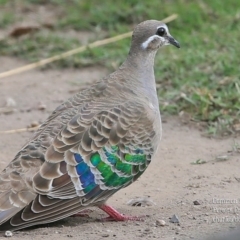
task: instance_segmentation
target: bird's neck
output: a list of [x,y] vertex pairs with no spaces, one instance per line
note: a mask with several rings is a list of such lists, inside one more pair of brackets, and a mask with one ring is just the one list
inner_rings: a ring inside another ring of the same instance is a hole
[[148,96],[152,96],[152,101],[156,101],[156,87],[154,71],[154,60],[156,52],[143,52],[135,51],[139,53],[135,53],[130,51],[130,53],[125,61],[120,68],[120,71],[123,71],[127,80],[129,85],[132,86],[137,89],[140,93],[145,94]]

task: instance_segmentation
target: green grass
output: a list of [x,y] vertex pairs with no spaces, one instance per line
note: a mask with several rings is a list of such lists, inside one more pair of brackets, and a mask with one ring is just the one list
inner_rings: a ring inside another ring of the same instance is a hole
[[[0,0],[0,6],[4,6],[5,16],[0,7],[0,30],[19,20],[14,13],[17,5],[33,8],[42,5],[49,4],[62,14],[56,21],[54,31],[42,30],[36,33],[27,35],[19,39],[6,39],[0,42],[0,54],[14,56],[25,59],[31,62],[54,55],[79,46],[79,40],[72,38],[62,38],[57,33],[72,29],[79,31],[90,31],[95,33],[97,39],[100,32],[105,31],[107,36],[113,36],[131,30],[134,25],[146,19],[161,19],[176,12],[180,18],[168,24],[172,34],[181,44],[181,50],[171,47],[167,47],[158,53],[155,66],[161,110],[166,114],[177,114],[182,111],[187,112],[196,121],[205,121],[208,125],[208,133],[212,135],[220,134],[224,135],[236,133],[234,127],[239,123],[240,115],[240,60],[239,53],[240,31],[240,2],[235,0],[224,1],[216,0],[198,0],[194,1],[188,0],[165,0],[139,1],[135,0],[115,1],[108,0],[100,2],[96,0],[71,0],[67,1],[59,0],[28,0],[8,1]],[[128,51],[130,39],[121,41],[80,54],[50,65],[53,67],[80,67],[88,65],[100,64],[108,67],[111,71],[123,61]]]

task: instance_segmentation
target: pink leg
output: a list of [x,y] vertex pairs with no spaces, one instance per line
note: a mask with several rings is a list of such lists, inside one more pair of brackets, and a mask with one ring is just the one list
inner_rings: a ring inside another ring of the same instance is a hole
[[108,205],[104,204],[98,207],[109,215],[109,217],[103,219],[103,220],[108,221],[126,221],[130,220],[135,221],[143,221],[144,216],[130,216],[124,215],[120,213],[112,207]]
[[89,217],[89,215],[87,215],[93,211],[94,210],[89,209],[85,209],[77,213],[72,215],[71,217]]

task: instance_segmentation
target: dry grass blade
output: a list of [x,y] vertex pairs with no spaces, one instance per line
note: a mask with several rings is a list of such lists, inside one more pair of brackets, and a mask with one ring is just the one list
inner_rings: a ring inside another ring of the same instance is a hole
[[15,110],[13,108],[9,107],[2,107],[4,108],[0,108],[0,114],[8,114],[13,112]]
[[[132,34],[132,32],[128,32],[120,35],[102,40],[96,41],[88,45],[85,45],[75,49],[66,52],[49,58],[41,60],[37,62],[31,64],[1,73],[0,74],[0,79],[3,78],[7,77],[23,72],[45,65],[58,60],[63,59],[72,55],[80,53],[90,48],[91,49],[104,45],[111,43],[130,37]],[[178,17],[177,14],[174,14],[170,16],[162,20],[162,21],[166,23],[170,22],[174,20]]]
[[0,134],[6,134],[19,133],[29,131],[34,131],[38,129],[40,127],[38,126],[36,127],[32,127],[17,129],[8,130],[4,131],[0,131]]

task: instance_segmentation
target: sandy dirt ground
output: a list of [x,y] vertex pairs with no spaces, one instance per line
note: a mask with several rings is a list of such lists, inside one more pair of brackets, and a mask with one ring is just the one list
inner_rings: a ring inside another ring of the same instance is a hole
[[[134,222],[103,222],[98,220],[106,215],[101,211],[96,209],[86,217],[70,217],[55,223],[15,232],[10,239],[51,239],[55,240],[72,239],[160,239],[168,240],[173,239],[181,240],[190,239],[205,239],[206,236],[223,231],[232,231],[240,226],[240,155],[239,150],[240,138],[214,139],[203,137],[197,129],[181,122],[179,118],[169,118],[163,117],[163,137],[157,154],[147,170],[138,181],[127,188],[120,191],[109,199],[109,203],[123,213],[133,215],[145,215],[144,221]],[[82,87],[98,79],[106,74],[106,70],[95,68],[88,68],[80,70],[50,70],[44,71],[34,70],[4,79],[0,79],[0,127],[0,131],[22,128],[43,122],[50,113],[64,100],[76,92]],[[20,132],[22,133],[0,134],[0,171],[4,168],[22,146],[33,133],[29,132]],[[0,57],[0,72],[23,65],[25,63],[12,58]],[[147,199],[150,206],[128,206],[127,201],[137,198]],[[169,222],[173,215],[177,216],[176,223]],[[191,164],[202,161],[206,161],[206,164]],[[161,220],[165,221],[165,226],[160,226]],[[4,237],[4,233],[0,233],[0,239]],[[6,103],[9,106],[6,111]]]

